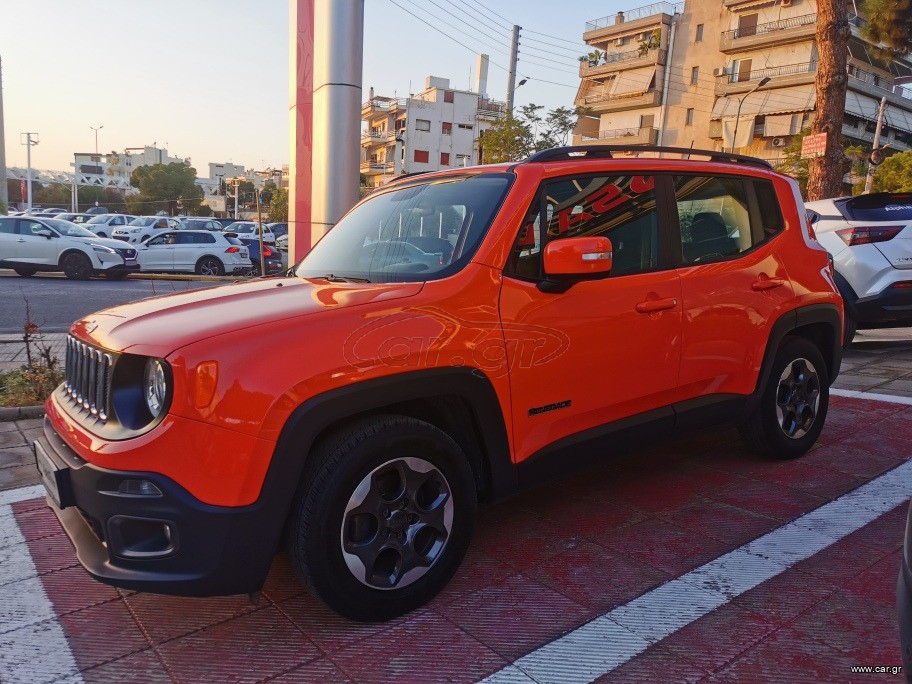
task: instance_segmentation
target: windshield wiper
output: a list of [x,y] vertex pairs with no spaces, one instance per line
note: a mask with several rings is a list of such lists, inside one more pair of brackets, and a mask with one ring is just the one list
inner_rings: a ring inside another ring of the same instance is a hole
[[320,279],[324,279],[333,282],[340,282],[344,283],[348,282],[357,283],[371,283],[369,279],[345,276],[338,276],[330,273],[317,277]]

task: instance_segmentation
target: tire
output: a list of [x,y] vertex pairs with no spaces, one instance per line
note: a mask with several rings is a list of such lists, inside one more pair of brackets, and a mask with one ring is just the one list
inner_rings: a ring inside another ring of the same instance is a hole
[[221,261],[214,257],[208,256],[200,259],[196,265],[195,272],[200,275],[217,276],[224,275],[224,267]]
[[92,273],[92,265],[89,257],[80,252],[71,252],[63,256],[60,266],[68,279],[79,280],[88,280]]
[[26,267],[16,267],[12,270],[17,274],[22,277],[30,277],[35,275],[38,269]]
[[300,581],[329,608],[350,619],[367,622],[386,621],[420,607],[436,596],[457,570],[467,549],[475,520],[476,496],[473,472],[463,452],[452,438],[431,424],[405,416],[385,415],[362,419],[325,439],[311,455],[289,519],[288,549],[291,563]]
[[254,263],[248,275],[252,277],[260,277],[261,273],[260,272],[260,268],[259,263]]
[[844,316],[844,325],[843,348],[845,351],[850,347],[852,343],[857,330],[857,322],[847,311]]
[[762,392],[759,405],[754,413],[740,428],[741,437],[749,447],[770,458],[781,460],[794,459],[806,453],[817,440],[824,425],[828,407],[829,383],[827,369],[819,349],[807,339],[796,337],[785,337],[776,354],[768,381]]
[[112,271],[105,273],[105,277],[109,280],[115,281],[119,281],[123,280],[127,277],[128,273],[127,271]]

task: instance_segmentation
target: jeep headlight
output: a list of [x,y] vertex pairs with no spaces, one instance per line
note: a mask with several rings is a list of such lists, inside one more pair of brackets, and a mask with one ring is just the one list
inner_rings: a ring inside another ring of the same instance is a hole
[[168,390],[168,381],[164,363],[161,359],[149,358],[146,362],[143,383],[143,395],[148,408],[154,420],[159,417],[165,406]]

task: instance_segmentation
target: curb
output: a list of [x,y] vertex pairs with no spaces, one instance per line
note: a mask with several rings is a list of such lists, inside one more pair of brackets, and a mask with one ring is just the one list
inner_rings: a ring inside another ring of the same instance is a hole
[[0,422],[7,422],[25,419],[42,418],[45,413],[45,408],[42,404],[35,406],[13,407],[0,407]]
[[243,276],[213,276],[191,275],[167,274],[139,273],[131,273],[127,276],[127,280],[153,280],[176,281],[224,282],[236,282],[240,280],[253,280],[256,278]]

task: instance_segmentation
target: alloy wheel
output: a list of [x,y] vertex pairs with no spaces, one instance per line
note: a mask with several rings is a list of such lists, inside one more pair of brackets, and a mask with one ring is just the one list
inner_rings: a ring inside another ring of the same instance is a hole
[[805,358],[799,358],[786,365],[780,378],[776,395],[776,410],[777,422],[786,436],[793,439],[799,439],[806,435],[815,422],[819,408],[821,391],[819,376],[813,364]]
[[346,566],[360,582],[374,589],[388,590],[406,587],[424,576],[440,558],[452,531],[454,507],[450,485],[441,471],[431,463],[421,458],[410,457],[391,460],[376,468],[361,480],[350,498],[343,514],[341,534],[341,547]]

